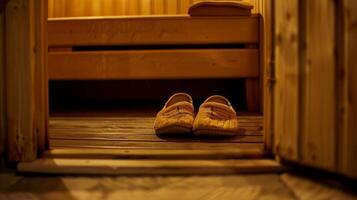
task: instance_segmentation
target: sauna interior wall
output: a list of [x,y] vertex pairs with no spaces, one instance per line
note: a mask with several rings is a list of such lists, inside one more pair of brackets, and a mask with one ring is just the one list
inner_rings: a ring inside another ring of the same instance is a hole
[[[49,10],[48,16],[51,18],[62,17],[70,17],[93,16],[102,16],[135,15],[164,15],[187,14],[187,12],[189,5],[200,0],[107,0],[103,1],[95,0],[48,0],[48,4]],[[263,8],[263,0],[244,0],[254,5],[253,13],[259,13]]]

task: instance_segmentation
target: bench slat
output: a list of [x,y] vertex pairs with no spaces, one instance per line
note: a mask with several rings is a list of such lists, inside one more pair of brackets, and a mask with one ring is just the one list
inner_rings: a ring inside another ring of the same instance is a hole
[[152,50],[130,51],[115,51],[71,52],[49,52],[49,78],[53,80],[102,80],[119,79],[123,80],[128,79],[166,79],[189,78],[222,78],[259,77],[259,54],[257,49],[224,49],[210,50],[205,49],[201,50]]

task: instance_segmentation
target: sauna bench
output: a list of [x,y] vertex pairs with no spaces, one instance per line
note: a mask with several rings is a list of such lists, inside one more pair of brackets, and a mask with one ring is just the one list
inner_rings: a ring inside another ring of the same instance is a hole
[[246,94],[248,110],[253,111],[258,111],[261,100],[261,69],[260,65],[261,49],[261,24],[259,15],[232,17],[192,17],[184,15],[177,16],[151,16],[129,17],[103,17],[69,18],[54,18],[48,20],[48,29],[49,61],[48,68],[50,80],[105,80],[172,79],[242,78],[246,80]]

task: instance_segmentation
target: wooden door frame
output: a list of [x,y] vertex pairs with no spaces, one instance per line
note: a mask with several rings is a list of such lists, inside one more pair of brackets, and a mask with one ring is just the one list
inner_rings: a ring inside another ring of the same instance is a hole
[[9,161],[30,161],[36,159],[38,154],[48,147],[47,132],[48,110],[48,100],[47,93],[48,89],[47,76],[47,35],[46,31],[47,21],[47,0],[8,0],[5,4],[5,38],[6,60],[5,67],[6,110],[7,132],[7,156]]

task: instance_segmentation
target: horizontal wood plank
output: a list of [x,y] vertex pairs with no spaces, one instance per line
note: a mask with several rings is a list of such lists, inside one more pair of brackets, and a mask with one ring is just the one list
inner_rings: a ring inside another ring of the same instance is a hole
[[254,15],[247,17],[192,17],[184,16],[169,16],[123,17],[109,17],[63,18],[49,20],[48,25],[48,37],[49,46],[82,46],[105,45],[153,45],[157,44],[161,45],[166,44],[221,44],[244,43],[259,43],[259,15]]
[[280,172],[287,169],[275,161],[266,159],[252,159],[246,160],[242,159],[238,160],[134,160],[90,159],[39,159],[32,162],[23,162],[18,164],[17,168],[19,172],[41,173],[54,174],[98,174],[121,175],[162,175],[185,174],[222,174],[245,173],[249,173]]
[[[115,132],[109,133],[105,133],[95,134],[91,133],[87,134],[82,132],[83,133],[78,133],[74,134],[70,132],[64,133],[55,133],[51,132],[50,139],[57,139],[62,140],[60,139],[83,140],[95,140],[116,141],[151,142],[166,142],[173,139],[172,137],[167,138],[161,137],[156,136],[153,132],[153,134],[135,134],[131,133],[125,134],[116,134]],[[224,141],[228,143],[259,143],[264,141],[262,135],[240,135],[224,140],[215,138],[209,139],[205,139],[189,135],[183,137],[175,138],[175,142],[191,142],[196,141],[201,142],[203,141],[220,143],[220,142]]]
[[264,149],[264,145],[262,142],[256,143],[241,143],[219,142],[221,143],[207,141],[203,142],[182,142],[173,140],[169,140],[165,142],[149,142],[131,141],[109,140],[94,140],[84,139],[80,140],[64,139],[50,139],[50,146],[64,148],[64,147],[71,148],[81,147],[90,148],[97,148],[120,149],[160,149],[164,150],[169,149],[222,149],[235,149],[233,148],[242,149]]
[[227,159],[250,158],[262,158],[267,155],[263,150],[259,149],[233,149],[211,150],[205,150],[201,149],[189,150],[185,149],[177,150],[178,149],[170,150],[161,150],[153,149],[149,150],[147,149],[143,150],[137,149],[102,149],[80,148],[54,148],[56,149],[49,150],[42,153],[42,158],[80,158],[103,159]]
[[201,50],[159,50],[119,51],[72,52],[49,52],[49,76],[50,80],[64,80],[69,79],[74,80],[93,79],[97,80],[104,79],[160,79],[193,78],[222,78],[259,77],[259,54],[257,49],[221,49],[211,50],[203,49]]
[[[146,135],[152,135],[155,133],[153,127],[155,117],[142,117],[140,116],[136,117],[132,117],[112,117],[108,118],[104,117],[51,117],[49,121],[49,130],[50,136],[60,136],[66,134],[81,135],[81,137],[84,135],[95,137],[96,135],[98,136],[111,135],[124,136],[128,134],[145,136]],[[238,118],[240,129],[239,136],[263,136],[263,130],[262,117],[258,116],[249,118],[243,116]]]

